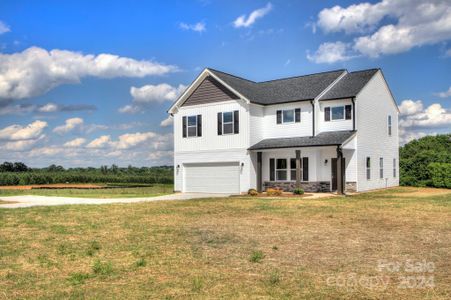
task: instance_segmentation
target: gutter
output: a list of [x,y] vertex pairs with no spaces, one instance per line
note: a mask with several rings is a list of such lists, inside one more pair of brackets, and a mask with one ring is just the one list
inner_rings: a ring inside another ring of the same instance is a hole
[[353,131],[355,131],[355,97],[353,97],[351,98],[352,104],[352,109],[353,117],[352,115],[353,125]]
[[316,136],[315,135],[315,109],[314,100],[311,100],[310,102],[312,106],[312,137]]

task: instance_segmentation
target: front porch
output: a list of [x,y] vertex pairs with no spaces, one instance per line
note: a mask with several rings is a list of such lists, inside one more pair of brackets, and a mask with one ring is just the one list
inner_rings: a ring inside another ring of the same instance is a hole
[[264,191],[269,188],[279,188],[285,191],[292,191],[300,187],[307,192],[336,192],[341,195],[347,192],[355,192],[357,188],[356,179],[356,173],[355,150],[349,142],[354,136],[352,132],[334,132],[321,134],[315,137],[281,138],[265,140],[255,145],[249,149],[256,158],[256,187],[259,192]]

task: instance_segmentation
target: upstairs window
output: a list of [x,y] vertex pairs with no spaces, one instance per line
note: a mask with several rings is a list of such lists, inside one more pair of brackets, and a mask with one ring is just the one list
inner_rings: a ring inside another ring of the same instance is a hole
[[201,137],[202,135],[202,116],[200,115],[194,115],[190,116],[183,116],[182,121],[182,133],[184,138],[189,137]]
[[370,180],[371,178],[371,161],[370,157],[366,157],[366,174],[367,180]]
[[325,107],[324,110],[324,120],[327,121],[351,120],[352,118],[352,106],[350,105],[347,105],[343,106],[339,106]]
[[217,116],[217,123],[218,135],[238,134],[239,132],[239,111],[232,111],[228,112],[219,112]]
[[384,167],[383,158],[380,158],[379,162],[380,170],[380,178],[382,179],[384,176]]
[[301,110],[302,109],[298,108],[297,109],[279,110],[278,109],[276,113],[277,115],[277,119],[276,117],[277,124],[292,123],[299,123],[301,120]]
[[392,134],[392,119],[391,115],[389,115],[387,120],[388,130],[388,135],[391,136]]

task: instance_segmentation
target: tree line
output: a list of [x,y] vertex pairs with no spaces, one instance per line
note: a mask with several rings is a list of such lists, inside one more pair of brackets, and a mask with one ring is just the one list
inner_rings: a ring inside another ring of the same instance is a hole
[[91,167],[83,168],[65,168],[59,165],[53,165],[43,168],[31,168],[20,162],[5,162],[0,165],[0,185],[18,185],[41,184],[64,183],[138,183],[146,184],[161,183],[173,183],[173,166],[143,167],[135,167],[131,166],[125,167],[118,167],[117,165],[105,166],[98,168]]

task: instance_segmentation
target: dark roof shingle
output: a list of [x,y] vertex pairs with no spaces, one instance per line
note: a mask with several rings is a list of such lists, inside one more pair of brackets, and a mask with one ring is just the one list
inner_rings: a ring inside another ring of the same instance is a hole
[[348,73],[342,78],[328,91],[318,100],[327,100],[348,98],[355,97],[363,88],[379,69],[371,69],[365,70],[352,72]]
[[355,133],[355,131],[335,131],[331,132],[323,132],[313,137],[309,136],[299,137],[281,138],[277,138],[265,139],[250,147],[249,150],[262,150],[266,149],[289,148],[303,147],[326,146],[341,145]]
[[238,92],[254,103],[265,105],[298,101],[307,100],[312,100],[316,97],[345,72],[345,70],[339,70],[281,79],[262,82],[258,83],[216,70],[209,68],[215,75]]

